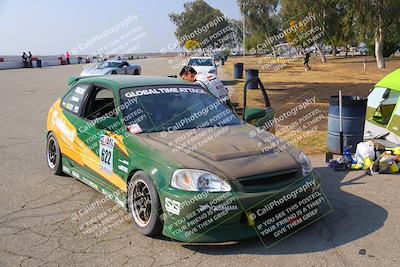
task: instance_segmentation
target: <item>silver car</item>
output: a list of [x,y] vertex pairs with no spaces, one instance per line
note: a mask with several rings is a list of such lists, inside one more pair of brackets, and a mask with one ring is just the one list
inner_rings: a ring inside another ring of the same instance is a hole
[[133,64],[129,64],[128,62],[120,60],[109,60],[91,68],[86,68],[82,71],[80,75],[83,76],[105,75],[114,74],[139,75],[141,74],[141,68],[139,65]]

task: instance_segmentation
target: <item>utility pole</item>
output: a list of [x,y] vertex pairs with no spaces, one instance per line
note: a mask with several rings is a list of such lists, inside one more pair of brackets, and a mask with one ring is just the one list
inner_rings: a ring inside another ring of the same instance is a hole
[[243,36],[242,38],[243,42],[242,40],[243,54],[243,59],[245,59],[245,52],[246,54],[245,45],[245,4],[243,1],[243,7],[242,11],[243,9],[242,20],[243,24],[242,29],[242,34]]

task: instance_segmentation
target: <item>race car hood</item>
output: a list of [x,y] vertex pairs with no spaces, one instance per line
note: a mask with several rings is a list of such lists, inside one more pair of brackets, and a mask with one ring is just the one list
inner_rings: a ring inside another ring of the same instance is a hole
[[213,68],[215,67],[211,66],[192,66],[196,71],[198,73],[209,73],[209,71]]
[[[264,131],[255,135],[253,134],[256,129],[248,124],[215,128],[211,132],[209,128],[202,129],[177,131],[163,134],[159,133],[144,134],[136,135],[144,142],[158,150],[164,155],[168,155],[171,159],[179,162],[184,168],[199,169],[206,170],[218,174],[222,177],[232,180],[242,177],[267,173],[298,169],[300,165],[297,160],[298,151],[288,149],[281,151],[276,150],[284,144],[276,145],[272,143],[280,139]],[[260,144],[268,138],[268,142],[261,145]],[[195,143],[187,141],[196,139]]]
[[86,68],[88,69],[84,69],[81,73],[81,76],[101,75],[104,75],[109,73],[114,69],[112,68]]

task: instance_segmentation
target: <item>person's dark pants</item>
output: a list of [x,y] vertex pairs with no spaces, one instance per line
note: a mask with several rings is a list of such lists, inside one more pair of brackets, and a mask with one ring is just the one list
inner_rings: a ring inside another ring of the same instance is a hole
[[68,64],[70,64],[70,61],[68,57],[66,60],[67,65]]

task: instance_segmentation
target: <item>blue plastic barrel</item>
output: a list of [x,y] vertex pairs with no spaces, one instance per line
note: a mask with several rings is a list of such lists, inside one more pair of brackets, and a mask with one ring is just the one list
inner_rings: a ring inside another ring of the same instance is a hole
[[[342,118],[343,124],[344,146],[349,148],[352,153],[355,152],[357,144],[363,141],[365,121],[367,102],[366,98],[355,96],[342,96]],[[339,96],[331,96],[328,114],[327,145],[328,151],[336,154],[340,154],[340,136],[339,103]]]
[[[248,81],[259,77],[259,71],[256,69],[247,69],[246,72],[246,81]],[[258,83],[255,79],[247,84],[246,89],[258,89]]]
[[235,63],[234,66],[234,79],[243,79],[243,72],[244,64],[242,63]]

